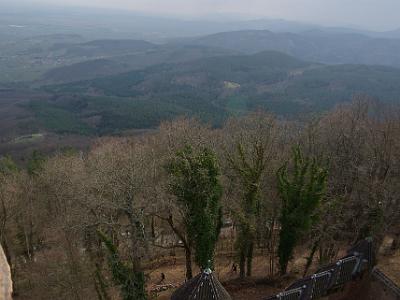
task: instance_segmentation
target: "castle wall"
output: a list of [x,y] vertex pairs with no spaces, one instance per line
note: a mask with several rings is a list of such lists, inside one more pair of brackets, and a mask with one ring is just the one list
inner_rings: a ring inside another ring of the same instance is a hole
[[11,271],[9,266],[5,255],[3,250],[1,246],[0,247],[0,299],[5,300],[11,300],[12,298],[12,288]]

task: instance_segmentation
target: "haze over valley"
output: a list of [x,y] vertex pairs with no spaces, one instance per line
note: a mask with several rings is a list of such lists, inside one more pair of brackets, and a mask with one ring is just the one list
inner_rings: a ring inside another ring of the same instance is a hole
[[0,300],[80,299],[97,300],[305,300],[328,299],[355,300],[398,300],[400,290],[400,0],[4,0],[0,0]]
[[389,104],[398,103],[400,71],[400,32],[395,30],[377,31],[340,26],[330,27],[302,21],[289,21],[264,17],[255,19],[222,15],[219,19],[202,17],[183,20],[178,17],[153,15],[112,9],[47,6],[43,3],[4,4],[0,14],[0,86],[1,100],[0,107],[2,132],[0,149],[3,154],[14,147],[21,149],[21,144],[15,145],[15,140],[25,136],[41,136],[38,146],[34,137],[22,143],[28,148],[49,144],[54,149],[54,137],[58,135],[64,140],[85,139],[101,135],[122,134],[129,131],[155,129],[163,120],[170,120],[182,115],[196,117],[215,126],[221,126],[229,116],[243,115],[250,111],[265,110],[290,119],[309,117],[333,108],[336,104],[350,101],[354,96],[363,94]]

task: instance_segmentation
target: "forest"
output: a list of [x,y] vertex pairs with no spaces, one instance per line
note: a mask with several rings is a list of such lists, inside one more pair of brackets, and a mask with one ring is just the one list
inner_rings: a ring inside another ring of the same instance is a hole
[[[231,116],[241,115],[259,110],[265,110],[285,118],[307,117],[325,112],[339,103],[348,102],[356,95],[365,94],[387,103],[398,103],[400,73],[398,69],[384,66],[349,65],[325,65],[302,61],[286,54],[273,51],[265,51],[251,55],[228,55],[202,58],[182,63],[165,63],[138,70],[87,80],[43,86],[39,89],[49,95],[31,101],[23,107],[33,113],[39,128],[61,134],[102,135],[117,134],[126,130],[155,128],[163,121],[173,119],[178,116],[196,117],[219,128]],[[62,72],[63,76],[68,76],[68,72]],[[84,72],[81,68],[76,74]]]
[[[284,119],[260,111],[226,119],[219,128],[193,118],[179,118],[162,122],[156,130],[141,135],[126,137],[105,137],[96,139],[86,152],[68,148],[47,157],[36,151],[24,165],[14,163],[7,155],[0,160],[0,240],[12,270],[15,299],[122,299],[126,300],[166,299],[175,288],[201,270],[210,267],[218,273],[223,284],[231,280],[252,281],[255,286],[261,282],[277,289],[289,278],[298,278],[336,259],[344,249],[362,239],[372,236],[378,248],[386,246],[385,252],[378,252],[378,263],[398,253],[400,245],[400,108],[358,95],[351,103],[343,104],[306,121]],[[170,283],[166,291],[154,289],[160,283]],[[226,287],[237,300],[238,288],[233,289],[231,284]]]

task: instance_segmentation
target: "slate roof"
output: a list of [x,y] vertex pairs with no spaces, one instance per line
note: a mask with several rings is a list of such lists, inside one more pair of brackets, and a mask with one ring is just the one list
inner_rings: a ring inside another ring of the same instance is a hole
[[171,300],[230,300],[232,299],[228,293],[222,285],[214,275],[210,269],[206,269],[201,273],[196,276],[187,282],[175,291],[171,296]]

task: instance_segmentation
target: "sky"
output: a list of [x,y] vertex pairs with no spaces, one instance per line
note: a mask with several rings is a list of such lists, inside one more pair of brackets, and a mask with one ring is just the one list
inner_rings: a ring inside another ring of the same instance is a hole
[[[30,2],[35,4],[72,5],[102,8],[112,8],[142,12],[150,14],[187,18],[205,18],[209,16],[228,15],[249,18],[258,18],[265,17],[307,22],[324,25],[337,26],[350,26],[373,30],[388,30],[400,28],[400,0],[13,0],[14,5],[17,2]],[[0,0],[0,1],[12,1],[10,0]]]

